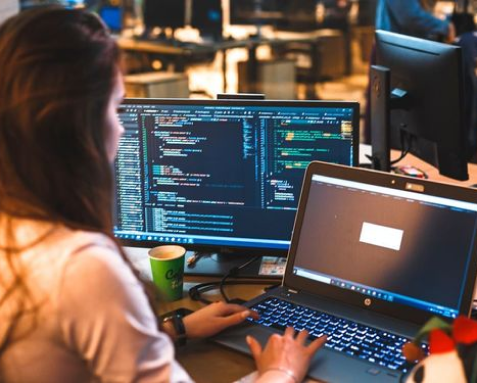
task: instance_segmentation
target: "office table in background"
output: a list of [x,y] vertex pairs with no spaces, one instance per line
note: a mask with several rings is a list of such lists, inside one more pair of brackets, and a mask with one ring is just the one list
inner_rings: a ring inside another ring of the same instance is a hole
[[[258,47],[267,45],[273,48],[283,47],[289,44],[298,43],[309,45],[311,64],[310,72],[317,76],[307,88],[307,99],[318,99],[314,84],[319,81],[320,66],[319,53],[319,47],[320,39],[337,34],[337,31],[325,29],[309,33],[282,32],[267,36],[260,36],[234,40],[225,39],[220,41],[210,42],[188,42],[157,40],[148,40],[119,36],[116,41],[122,50],[141,55],[147,63],[150,55],[165,56],[173,58],[173,71],[178,72],[183,72],[190,61],[201,55],[212,54],[222,52],[222,63],[223,91],[227,93],[227,52],[232,49],[239,48],[246,48],[248,53],[247,66],[247,93],[259,93],[259,61],[257,57],[257,51]],[[150,68],[145,68],[145,71],[150,71]]]

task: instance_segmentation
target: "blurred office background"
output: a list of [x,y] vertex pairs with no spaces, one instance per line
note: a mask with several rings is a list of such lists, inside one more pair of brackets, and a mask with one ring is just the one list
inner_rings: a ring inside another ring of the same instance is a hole
[[[374,40],[376,0],[59,0],[2,0],[0,11],[13,12],[18,5],[21,10],[56,2],[68,7],[85,7],[99,14],[110,28],[125,52],[128,75],[126,79],[128,96],[173,97],[213,97],[218,93],[254,92],[265,93],[269,99],[326,99],[359,101],[364,114],[369,61]],[[466,12],[475,16],[477,1],[472,0],[462,1],[435,1],[434,14],[441,18],[451,17],[454,12]],[[254,64],[249,65],[252,53]]]

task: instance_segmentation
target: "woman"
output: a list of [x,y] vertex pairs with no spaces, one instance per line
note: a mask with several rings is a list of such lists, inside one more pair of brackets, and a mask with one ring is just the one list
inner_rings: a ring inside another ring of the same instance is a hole
[[[174,359],[173,339],[175,332],[169,321],[158,328],[152,305],[144,287],[112,235],[111,208],[112,179],[110,169],[123,130],[115,113],[124,93],[118,49],[99,19],[87,12],[68,10],[54,7],[27,11],[9,20],[0,27],[0,279],[0,370],[2,382],[173,381],[187,382],[192,380]],[[305,347],[306,332],[294,337],[294,330],[288,329],[284,336],[273,335],[264,350],[252,337],[248,341],[256,361],[261,382],[299,382],[304,376],[311,358],[324,342],[322,338]],[[191,338],[207,337],[254,314],[239,306],[215,303],[185,318],[186,335]]]

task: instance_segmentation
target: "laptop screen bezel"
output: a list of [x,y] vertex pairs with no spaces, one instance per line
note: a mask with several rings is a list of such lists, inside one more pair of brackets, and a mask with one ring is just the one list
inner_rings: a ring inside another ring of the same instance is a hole
[[[292,240],[289,253],[283,282],[284,286],[295,291],[303,291],[348,304],[395,318],[418,324],[424,323],[437,314],[401,304],[373,298],[351,290],[341,288],[295,275],[292,271],[296,256],[298,240],[299,239],[313,176],[317,174],[328,177],[385,187],[398,190],[407,190],[406,185],[412,184],[421,186],[427,195],[452,199],[476,204],[477,198],[477,190],[469,188],[416,179],[392,174],[314,161],[308,167],[305,174],[292,236]],[[460,305],[458,309],[459,313],[468,316],[470,313],[477,270],[477,241],[474,241],[471,251],[469,266]],[[452,318],[441,317],[447,320]]]
[[[125,98],[119,108],[125,108],[136,105],[145,106],[170,105],[185,106],[204,106],[225,107],[229,106],[258,107],[293,107],[300,108],[304,107],[317,108],[348,108],[353,110],[352,133],[353,147],[352,160],[353,166],[357,166],[359,162],[359,103],[352,101],[304,100],[274,100],[252,99],[195,99],[173,98],[164,99],[160,98]],[[185,245],[187,250],[202,251],[206,252],[210,251],[222,253],[231,253],[237,255],[269,255],[286,257],[290,248],[284,249],[267,248],[263,246],[258,247],[240,246],[233,246],[190,244]],[[158,241],[154,240],[117,238],[122,246],[145,248],[151,248],[159,245],[171,243]]]

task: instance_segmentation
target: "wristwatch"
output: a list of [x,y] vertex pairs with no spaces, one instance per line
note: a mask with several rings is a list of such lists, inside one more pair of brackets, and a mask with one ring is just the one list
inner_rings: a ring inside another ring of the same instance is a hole
[[183,346],[186,344],[187,338],[186,330],[181,316],[176,314],[174,314],[164,318],[161,323],[171,322],[175,331],[176,336],[175,339],[175,344],[178,346]]

